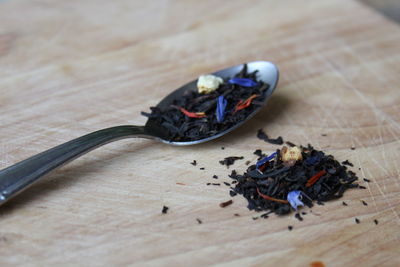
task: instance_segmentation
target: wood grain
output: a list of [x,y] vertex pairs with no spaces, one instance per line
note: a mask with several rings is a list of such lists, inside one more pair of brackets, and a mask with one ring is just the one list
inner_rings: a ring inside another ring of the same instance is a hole
[[[400,214],[400,140],[400,66],[400,27],[353,0],[299,1],[230,1],[222,6],[219,1],[84,1],[0,1],[0,169],[53,146],[97,129],[122,124],[142,124],[146,120],[138,114],[157,102],[170,91],[202,74],[243,62],[258,60],[272,60],[279,66],[281,73],[279,86],[268,106],[245,126],[230,135],[199,146],[178,148],[140,139],[124,140],[103,147],[60,169],[0,209],[0,265],[46,266],[55,264],[89,266],[109,265],[120,266],[135,264],[139,266],[233,265],[238,266],[307,266],[314,261],[321,261],[327,266],[396,266],[399,262]],[[235,196],[233,205],[223,209],[217,204],[230,199],[227,186],[206,186],[214,173],[227,182],[230,171],[218,164],[218,160],[235,154],[246,158],[232,166],[239,171],[245,170],[245,161],[257,159],[252,153],[257,147],[269,152],[277,148],[254,138],[258,128],[263,128],[272,136],[282,135],[284,139],[300,144],[310,143],[341,160],[350,159],[355,165],[354,172],[373,181],[364,184],[368,189],[348,191],[343,198],[350,206],[342,207],[341,200],[314,207],[301,223],[291,216],[252,221],[254,213],[247,210],[245,200]],[[171,207],[167,215],[160,214],[163,204]],[[196,168],[189,164],[194,158],[199,162]],[[361,224],[355,224],[354,217],[360,218]],[[287,230],[288,225],[294,225],[292,232]],[[204,224],[198,224],[195,218],[200,218]],[[363,207],[361,200],[369,203]]]

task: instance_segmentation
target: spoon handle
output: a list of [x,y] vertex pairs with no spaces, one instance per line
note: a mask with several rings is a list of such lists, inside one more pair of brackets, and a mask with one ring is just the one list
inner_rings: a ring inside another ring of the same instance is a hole
[[94,149],[110,142],[130,137],[152,137],[146,134],[145,126],[118,126],[101,130],[88,134],[65,143],[38,154],[0,171],[0,205],[19,193],[51,171],[73,160]]

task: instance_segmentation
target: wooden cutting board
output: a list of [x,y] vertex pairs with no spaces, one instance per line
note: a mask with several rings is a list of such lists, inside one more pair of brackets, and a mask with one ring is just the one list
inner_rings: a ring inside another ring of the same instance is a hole
[[[110,144],[90,153],[53,173],[30,189],[0,208],[0,265],[48,266],[58,264],[76,266],[123,266],[129,264],[152,266],[200,266],[213,264],[243,266],[308,266],[317,260],[327,266],[396,266],[400,261],[400,182],[399,177],[400,137],[400,27],[354,0],[268,1],[54,1],[0,1],[0,167],[4,168],[39,152],[89,132],[114,125],[143,124],[146,119],[139,114],[177,87],[203,74],[233,65],[256,60],[271,60],[280,67],[281,76],[278,88],[266,108],[247,124],[229,135],[212,142],[192,147],[174,147],[142,139],[125,140]],[[348,190],[343,199],[312,208],[300,223],[292,215],[253,220],[256,214],[247,210],[245,199],[235,196],[233,205],[222,209],[219,203],[230,199],[227,186],[207,186],[215,173],[220,177],[218,182],[229,181],[230,170],[245,171],[245,160],[256,161],[253,150],[260,148],[269,153],[278,147],[255,139],[256,131],[262,127],[269,135],[305,145],[310,143],[341,160],[350,159],[366,190]],[[238,162],[228,170],[217,161],[227,156],[245,156],[244,160]],[[170,208],[167,214],[161,215],[163,204]],[[189,164],[194,158],[199,164],[195,167]],[[364,177],[372,181],[368,184],[362,181]]]

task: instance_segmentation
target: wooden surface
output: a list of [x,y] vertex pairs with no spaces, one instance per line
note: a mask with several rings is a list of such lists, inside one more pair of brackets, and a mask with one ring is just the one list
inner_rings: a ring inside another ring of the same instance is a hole
[[[272,1],[203,1],[45,1],[11,0],[0,3],[0,167],[4,168],[29,156],[86,133],[105,127],[124,124],[142,124],[146,121],[139,113],[156,103],[173,89],[201,74],[247,61],[272,60],[281,70],[280,84],[268,106],[245,126],[226,137],[199,146],[178,148],[142,139],[123,140],[98,149],[57,171],[0,209],[0,265],[50,266],[55,264],[89,266],[135,264],[139,266],[200,266],[213,264],[243,266],[308,266],[316,260],[328,266],[396,266],[400,260],[400,183],[399,179],[400,135],[400,27],[358,2],[350,0]],[[300,144],[310,143],[341,160],[349,159],[360,178],[367,177],[372,183],[360,182],[368,189],[347,191],[343,199],[315,207],[300,223],[292,215],[253,221],[254,213],[247,210],[245,200],[235,196],[233,205],[223,209],[217,204],[230,199],[227,186],[205,186],[216,173],[222,181],[229,181],[227,169],[217,163],[219,159],[234,155],[246,157],[232,167],[242,173],[245,160],[257,160],[252,153],[258,147],[269,153],[278,147],[256,140],[255,133],[261,127],[272,136],[282,135],[284,139]],[[171,207],[167,215],[161,215],[162,205]],[[195,167],[189,164],[194,158],[199,164]],[[354,222],[355,216],[361,220],[360,225]],[[348,207],[341,206],[342,200],[348,203]],[[360,200],[365,200],[369,206],[363,206]],[[295,226],[288,232],[287,225]]]

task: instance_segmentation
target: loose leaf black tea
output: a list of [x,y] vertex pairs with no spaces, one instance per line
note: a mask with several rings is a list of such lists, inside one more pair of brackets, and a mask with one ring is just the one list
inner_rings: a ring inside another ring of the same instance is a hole
[[[265,92],[269,89],[269,85],[261,81],[257,77],[257,71],[249,73],[245,64],[242,70],[233,77],[207,77],[201,76],[198,81],[198,91],[187,91],[180,99],[175,99],[169,107],[165,109],[161,109],[158,107],[151,107],[151,113],[141,112],[141,114],[151,119],[156,123],[164,127],[168,133],[169,141],[190,141],[202,139],[215,135],[228,129],[244,120],[259,106],[263,103],[265,96]],[[207,82],[216,86],[213,88],[207,88]],[[206,82],[206,85],[199,85],[201,79]],[[206,81],[208,78],[215,80]]]
[[239,157],[235,156],[233,156],[229,157],[223,158],[225,159],[218,162],[222,165],[226,165],[228,169],[230,165],[233,165],[236,160],[240,160],[244,158],[243,156]]
[[233,202],[233,200],[228,200],[230,201],[223,202],[218,205],[222,208],[224,208],[232,204]]
[[273,138],[269,138],[267,134],[261,129],[259,129],[257,133],[257,138],[261,139],[262,140],[271,144],[283,145],[283,140],[281,136],[275,139]]
[[284,142],[289,146],[291,147],[295,147],[296,145],[293,143],[289,141]]
[[[344,165],[339,162],[331,155],[326,155],[324,152],[316,150],[310,145],[306,147],[282,147],[282,149],[278,149],[273,153],[258,160],[256,164],[249,166],[246,172],[240,176],[235,170],[229,175],[236,183],[234,188],[230,191],[230,195],[234,197],[234,193],[242,195],[248,200],[248,209],[258,211],[270,211],[280,215],[289,213],[293,210],[297,211],[299,206],[312,206],[314,202],[323,205],[325,201],[341,198],[346,190],[360,187],[356,182],[359,178]],[[300,213],[296,213],[296,218],[302,220]],[[257,150],[254,154],[261,155],[261,150]],[[344,201],[342,205],[347,205]]]
[[166,214],[168,211],[169,207],[165,206],[163,206],[162,211],[163,214]]
[[354,166],[352,163],[347,160],[346,160],[341,163],[344,165],[346,165],[352,167]]

